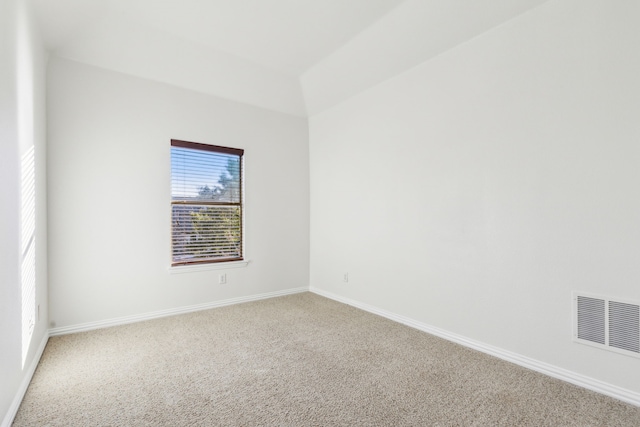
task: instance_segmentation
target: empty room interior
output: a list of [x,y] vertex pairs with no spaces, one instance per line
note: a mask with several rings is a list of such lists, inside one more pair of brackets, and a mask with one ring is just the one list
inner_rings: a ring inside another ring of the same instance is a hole
[[[219,425],[421,425],[482,425],[482,420],[520,420],[523,425],[552,425],[525,415],[527,401],[498,402],[480,387],[465,410],[447,415],[446,395],[402,406],[403,388],[392,380],[408,372],[398,362],[404,355],[414,370],[428,357],[406,355],[423,338],[444,347],[430,363],[446,367],[453,348],[473,360],[481,356],[525,378],[532,372],[561,389],[605,399],[612,412],[593,424],[640,425],[640,2],[629,0],[106,0],[1,0],[0,9],[0,426],[25,423],[41,398],[23,409],[42,368],[42,382],[57,347],[65,357],[96,343],[119,330],[144,339],[133,327],[152,328],[174,319],[194,319],[231,351],[232,317],[264,330],[256,342],[272,342],[311,357],[330,352],[319,344],[350,336],[330,354],[362,362],[350,371],[362,386],[345,394],[370,397],[378,412],[340,412],[326,392],[313,395],[317,409],[301,404],[267,418],[230,418]],[[406,378],[422,393],[439,375],[418,372]],[[225,164],[184,172],[181,155],[199,162],[210,158]],[[130,415],[112,425],[173,425]],[[299,365],[306,382],[324,379],[326,357],[316,371]],[[178,190],[176,181],[189,181],[200,172],[208,178]],[[226,375],[243,369],[230,352]],[[281,364],[268,346],[255,356]],[[202,344],[185,340],[185,361]],[[562,403],[570,415],[589,405]],[[203,412],[188,425],[211,425]],[[274,366],[254,367],[252,373],[279,372]],[[274,384],[276,375],[246,384]],[[386,327],[395,332],[365,341]],[[65,425],[45,416],[41,425]],[[291,372],[297,372],[299,358],[291,356]],[[251,315],[273,316],[251,324]],[[222,226],[221,238],[206,230]]]

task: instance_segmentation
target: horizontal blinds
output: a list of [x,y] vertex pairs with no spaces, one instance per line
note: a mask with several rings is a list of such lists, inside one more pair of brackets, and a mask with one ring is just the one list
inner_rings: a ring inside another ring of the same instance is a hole
[[213,146],[204,146],[200,144],[172,140],[171,157],[172,232],[172,265],[239,260],[243,258],[242,247],[242,150]]

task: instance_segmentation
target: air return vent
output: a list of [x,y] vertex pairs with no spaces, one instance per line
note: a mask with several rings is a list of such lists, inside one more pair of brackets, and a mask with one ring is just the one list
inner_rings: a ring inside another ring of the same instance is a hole
[[634,356],[640,358],[640,303],[628,301],[614,300],[606,297],[574,293],[574,341]]

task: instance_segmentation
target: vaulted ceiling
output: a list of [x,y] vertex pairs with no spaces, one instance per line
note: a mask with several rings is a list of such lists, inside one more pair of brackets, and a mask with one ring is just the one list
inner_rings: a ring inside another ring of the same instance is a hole
[[33,0],[46,46],[53,55],[298,116],[312,115],[463,42],[542,3],[547,0],[54,0]]

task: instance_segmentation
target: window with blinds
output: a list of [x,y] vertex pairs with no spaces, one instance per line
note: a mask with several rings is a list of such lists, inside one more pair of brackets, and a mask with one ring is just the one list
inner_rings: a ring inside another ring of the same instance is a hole
[[177,140],[171,140],[171,198],[172,220],[172,266],[243,260],[243,238],[242,167],[244,150]]

